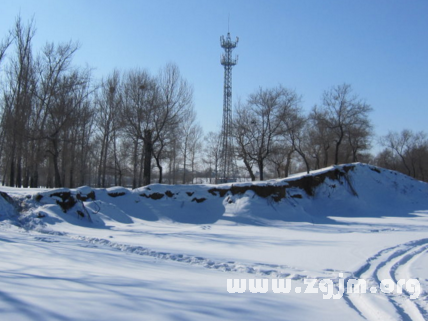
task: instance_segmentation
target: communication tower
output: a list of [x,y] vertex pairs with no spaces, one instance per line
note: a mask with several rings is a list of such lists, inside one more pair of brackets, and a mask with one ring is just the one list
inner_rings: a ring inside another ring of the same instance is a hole
[[221,149],[220,170],[221,180],[225,182],[229,181],[235,173],[233,146],[232,141],[232,67],[236,65],[238,57],[234,58],[232,56],[232,50],[236,47],[239,40],[238,36],[234,42],[231,38],[230,32],[228,32],[226,37],[221,36],[220,41],[221,46],[225,51],[221,58],[221,63],[224,67],[224,86],[223,109],[223,115],[221,135],[221,142],[222,144]]

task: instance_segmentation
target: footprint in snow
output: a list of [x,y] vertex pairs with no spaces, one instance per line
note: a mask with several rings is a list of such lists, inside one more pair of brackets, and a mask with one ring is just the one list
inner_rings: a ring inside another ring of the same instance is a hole
[[51,238],[43,237],[42,237],[35,237],[35,240],[49,243],[55,243],[60,241],[52,239]]

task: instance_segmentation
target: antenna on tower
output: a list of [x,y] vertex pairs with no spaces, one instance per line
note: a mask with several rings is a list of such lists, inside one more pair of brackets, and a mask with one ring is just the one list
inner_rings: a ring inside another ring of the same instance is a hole
[[225,51],[221,58],[221,63],[224,67],[224,86],[223,109],[223,117],[221,135],[221,152],[220,167],[221,181],[226,182],[230,180],[236,171],[234,169],[235,165],[232,140],[232,67],[237,64],[237,58],[232,58],[232,51],[236,47],[239,40],[237,36],[235,41],[232,41],[229,30],[229,17],[228,19],[228,32],[226,38],[222,35],[220,41],[221,46]]
[[228,32],[229,34],[230,20],[230,14],[228,14]]

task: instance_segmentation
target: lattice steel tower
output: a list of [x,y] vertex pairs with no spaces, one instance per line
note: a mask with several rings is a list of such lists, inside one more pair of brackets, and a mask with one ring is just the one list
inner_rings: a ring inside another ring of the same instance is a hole
[[220,41],[221,47],[224,48],[225,52],[221,57],[221,63],[224,67],[224,87],[223,110],[223,115],[221,137],[222,144],[220,166],[220,172],[222,180],[226,182],[231,178],[234,173],[234,161],[232,141],[232,67],[237,64],[237,58],[232,58],[232,51],[236,47],[239,40],[238,36],[234,42],[231,39],[229,31],[226,37],[221,36]]

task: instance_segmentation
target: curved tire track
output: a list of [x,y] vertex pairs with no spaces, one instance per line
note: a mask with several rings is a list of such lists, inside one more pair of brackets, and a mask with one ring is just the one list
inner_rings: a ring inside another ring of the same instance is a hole
[[[412,321],[417,320],[428,320],[427,305],[425,301],[419,297],[418,299],[410,299],[411,293],[407,292],[404,287],[400,294],[397,290],[397,284],[402,277],[398,270],[405,268],[422,255],[428,252],[428,238],[424,238],[397,245],[380,251],[368,259],[365,265],[354,273],[354,278],[366,280],[368,290],[375,286],[378,290],[382,280],[389,279],[393,281],[395,285],[393,293],[387,293],[379,292],[376,294],[367,293],[357,297],[354,295],[346,295],[346,299],[350,301],[354,307],[356,307],[363,316],[369,320],[383,320],[387,317],[392,320]],[[387,299],[387,304],[379,308],[376,303],[380,295]],[[392,311],[395,316],[391,315]]]

